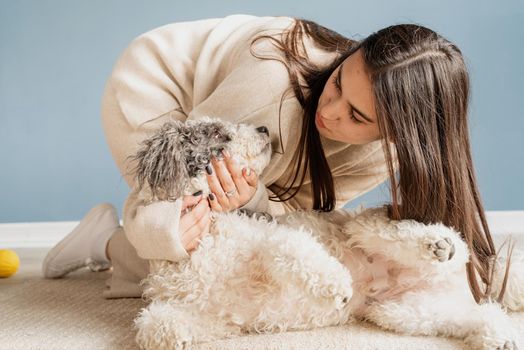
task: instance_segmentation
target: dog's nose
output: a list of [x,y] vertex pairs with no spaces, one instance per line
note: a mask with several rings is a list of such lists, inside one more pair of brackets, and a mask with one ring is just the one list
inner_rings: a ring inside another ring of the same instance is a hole
[[259,126],[261,127],[257,127],[256,130],[260,133],[264,133],[269,136],[269,132],[268,128],[264,126]]

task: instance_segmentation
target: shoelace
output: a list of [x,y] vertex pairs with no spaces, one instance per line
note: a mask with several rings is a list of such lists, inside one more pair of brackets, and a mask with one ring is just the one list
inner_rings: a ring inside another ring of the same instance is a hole
[[93,260],[90,256],[84,260],[77,260],[68,264],[60,266],[59,270],[55,268],[54,270],[57,270],[63,273],[68,273],[82,267],[88,267],[92,271],[96,272],[107,269],[112,265],[110,263],[102,262]]
[[111,263],[98,261],[93,260],[91,257],[88,257],[85,261],[85,265],[92,271],[96,272],[107,269],[111,266]]

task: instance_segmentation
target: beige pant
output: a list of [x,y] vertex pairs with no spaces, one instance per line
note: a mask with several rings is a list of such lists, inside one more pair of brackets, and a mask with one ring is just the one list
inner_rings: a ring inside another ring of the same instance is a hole
[[110,278],[106,280],[107,289],[102,292],[105,299],[118,298],[141,297],[142,293],[142,288],[139,284],[142,279],[146,277],[149,272],[149,264],[147,260],[140,258],[137,254],[135,249],[130,243],[126,237],[121,226],[112,234],[108,247],[108,251],[112,262],[113,270]]
[[[134,184],[134,179],[126,164],[126,158],[135,153],[139,144],[148,134],[152,130],[160,126],[170,116],[156,118],[153,122],[142,128],[133,127],[121,110],[117,102],[114,91],[110,83],[108,83],[104,92],[101,109],[102,123],[107,143],[118,169],[131,189]],[[149,265],[148,261],[137,256],[136,250],[126,238],[123,228],[119,227],[112,236],[108,246],[108,251],[112,262],[113,270],[112,275],[105,283],[110,288],[103,291],[103,297],[108,298],[141,297],[142,288],[138,283],[149,274]]]

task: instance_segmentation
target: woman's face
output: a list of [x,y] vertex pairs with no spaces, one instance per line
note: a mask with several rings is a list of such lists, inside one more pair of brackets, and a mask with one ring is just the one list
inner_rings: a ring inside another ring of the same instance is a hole
[[343,61],[334,71],[325,85],[319,100],[315,123],[320,135],[326,138],[350,144],[363,144],[380,139],[380,133],[378,127],[371,81],[365,70],[361,48]]

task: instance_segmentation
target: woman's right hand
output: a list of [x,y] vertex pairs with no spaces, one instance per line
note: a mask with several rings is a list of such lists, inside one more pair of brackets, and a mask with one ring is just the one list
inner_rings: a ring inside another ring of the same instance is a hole
[[183,197],[182,200],[183,201],[179,226],[179,231],[181,242],[185,250],[191,255],[193,251],[197,248],[204,235],[209,232],[210,226],[210,208],[208,200],[201,195],[195,196],[188,195]]

